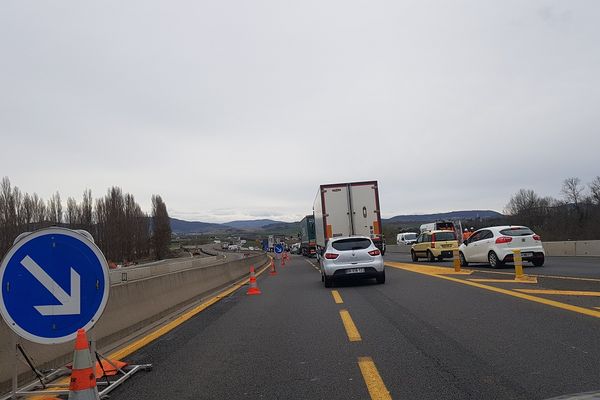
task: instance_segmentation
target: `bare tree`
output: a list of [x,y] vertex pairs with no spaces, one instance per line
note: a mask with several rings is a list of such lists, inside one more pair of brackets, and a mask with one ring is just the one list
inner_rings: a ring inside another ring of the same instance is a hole
[[583,196],[584,188],[581,184],[580,179],[576,177],[572,177],[564,180],[561,192],[568,203],[572,203],[576,208],[580,206],[579,205]]
[[594,180],[589,184],[591,202],[596,205],[600,205],[600,176],[596,176]]
[[152,195],[152,227],[153,231],[152,242],[156,258],[160,260],[166,257],[169,251],[169,246],[171,238],[171,233],[170,220],[166,206],[162,199],[159,195]]
[[47,211],[48,215],[47,216],[49,221],[53,224],[57,225],[62,223],[62,205],[60,195],[58,191],[48,200]]
[[83,194],[83,199],[80,208],[80,220],[81,228],[86,230],[92,233],[93,215],[93,203],[91,190],[86,189]]
[[67,200],[66,223],[69,224],[71,228],[76,228],[79,223],[79,211],[77,203],[75,199],[70,196]]
[[520,215],[531,214],[535,211],[549,207],[551,202],[551,198],[544,198],[539,196],[532,189],[520,189],[510,200],[504,211],[510,215]]

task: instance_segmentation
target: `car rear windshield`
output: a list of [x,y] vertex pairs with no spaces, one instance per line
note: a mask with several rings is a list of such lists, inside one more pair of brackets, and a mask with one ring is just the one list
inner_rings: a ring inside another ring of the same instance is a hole
[[344,239],[338,240],[332,243],[332,247],[336,250],[341,251],[357,250],[366,249],[370,247],[372,242],[368,239],[364,238],[350,238],[348,239]]
[[434,234],[435,240],[436,241],[451,241],[456,240],[456,237],[454,232],[439,232]]
[[515,228],[510,228],[501,230],[500,232],[502,235],[509,236],[527,236],[535,234],[532,230],[526,227],[513,227]]
[[414,234],[405,234],[404,237],[405,240],[411,240],[416,239],[417,235],[417,234],[412,233]]

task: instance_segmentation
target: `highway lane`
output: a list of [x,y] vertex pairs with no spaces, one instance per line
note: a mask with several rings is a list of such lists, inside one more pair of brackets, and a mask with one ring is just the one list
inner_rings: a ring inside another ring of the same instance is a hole
[[[404,269],[387,267],[387,284],[378,285],[371,281],[338,284],[333,290],[324,288],[314,267],[303,257],[295,256],[276,276],[261,275],[258,280],[262,296],[245,296],[245,288],[231,295],[131,356],[131,361],[155,363],[152,372],[139,374],[110,397],[117,399],[235,399],[239,398],[342,399],[362,399],[388,390],[394,399],[543,399],[564,394],[600,389],[600,319],[574,312]],[[361,372],[362,357],[371,358],[376,375]],[[344,328],[343,309],[357,331]]]
[[[600,279],[600,257],[562,257],[547,257],[543,267],[534,267],[529,263],[525,262],[524,265],[528,273],[556,276],[565,276],[587,278],[595,278]],[[394,252],[386,252],[385,260],[411,263],[410,254]],[[496,271],[487,264],[470,264],[468,268],[475,269]],[[452,260],[447,259],[441,262],[435,262],[434,265],[452,267]],[[510,263],[497,270],[500,271],[510,271],[514,266]],[[424,259],[420,259],[418,263],[429,263]]]

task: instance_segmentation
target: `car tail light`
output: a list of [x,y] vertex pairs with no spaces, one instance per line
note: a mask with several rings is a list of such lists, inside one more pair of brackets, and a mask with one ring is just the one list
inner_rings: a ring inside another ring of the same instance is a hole
[[374,249],[376,250],[368,251],[369,255],[374,256],[380,255],[381,253],[379,249]]
[[539,235],[535,234],[534,233],[533,238],[535,241],[541,241],[541,237]]
[[326,253],[325,256],[326,259],[334,259],[338,258],[339,255],[334,253]]
[[495,243],[498,244],[510,243],[512,241],[512,237],[506,236],[501,236],[496,239]]

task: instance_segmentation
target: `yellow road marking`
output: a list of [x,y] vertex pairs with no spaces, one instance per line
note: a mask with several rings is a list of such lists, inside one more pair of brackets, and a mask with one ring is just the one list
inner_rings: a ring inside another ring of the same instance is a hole
[[[249,282],[249,277],[235,284],[231,287],[221,292],[217,295],[193,308],[175,319],[126,346],[108,355],[107,358],[114,360],[120,360],[136,351],[162,336],[169,332],[199,313],[219,301],[223,298],[228,296]],[[70,377],[62,377],[54,383],[57,385],[67,385],[70,381]],[[47,395],[33,395],[26,397],[31,400],[42,400],[47,398]],[[255,275],[258,276],[268,269],[270,265],[270,261]],[[53,390],[64,390],[65,388],[58,387]]]
[[356,341],[361,341],[362,339],[355,324],[354,323],[348,311],[342,308],[339,312],[348,337],[349,341],[353,342]]
[[405,264],[401,264],[408,266],[412,271],[417,272],[429,274],[444,275],[470,275],[473,271],[465,269],[459,272],[454,271],[454,269],[446,268],[444,267],[425,265]]
[[510,290],[499,288],[470,281],[451,277],[443,275],[418,271],[413,268],[411,264],[398,263],[394,262],[389,262],[385,265],[395,268],[423,274],[439,278],[491,291],[504,294],[526,300],[547,305],[553,307],[570,311],[586,315],[597,318],[600,318],[600,311],[585,308],[563,303]]
[[[175,328],[193,317],[207,308],[221,300],[223,298],[228,296],[249,282],[248,278],[236,284],[208,300],[202,303],[156,330],[121,349],[110,354],[109,359],[120,359],[129,355],[169,332]],[[255,275],[258,276],[264,272],[270,265],[268,262],[267,265]]]
[[392,398],[383,381],[371,357],[358,357],[358,364],[364,380],[372,400],[391,400]]
[[472,278],[468,279],[469,281],[478,282],[499,283],[530,283],[537,284],[538,282],[536,277],[532,277],[532,279],[486,279]]
[[332,290],[331,292],[333,297],[336,304],[343,304],[343,300],[342,300],[341,296],[337,290]]
[[600,292],[590,291],[582,291],[560,290],[533,289],[514,289],[517,291],[525,293],[534,294],[562,295],[575,296],[585,296],[600,297]]

